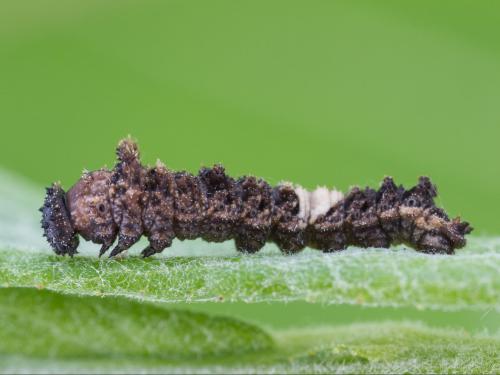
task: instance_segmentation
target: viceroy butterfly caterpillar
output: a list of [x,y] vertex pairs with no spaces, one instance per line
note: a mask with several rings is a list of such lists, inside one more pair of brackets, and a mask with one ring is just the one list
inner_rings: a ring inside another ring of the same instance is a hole
[[261,179],[250,176],[234,179],[227,175],[221,165],[201,169],[198,175],[168,170],[160,161],[153,167],[144,167],[140,162],[137,144],[129,138],[120,141],[117,150],[118,162],[112,170],[103,169],[86,173],[66,194],[58,182],[48,188],[44,204],[41,210],[44,235],[57,254],[73,256],[77,251],[79,236],[101,245],[100,256],[109,249],[118,237],[118,243],[110,253],[110,258],[131,247],[144,234],[150,243],[141,253],[145,257],[158,253],[171,245],[174,238],[193,239],[200,237],[207,241],[218,242],[234,239],[238,250],[250,253],[256,252],[268,242],[274,242],[284,253],[296,253],[307,246],[327,252],[342,250],[349,246],[386,248],[400,242],[421,252],[451,254],[466,244],[465,235],[473,231],[467,222],[462,222],[460,218],[450,219],[444,210],[435,206],[436,188],[427,177],[420,177],[418,184],[408,190],[395,184],[392,178],[386,177],[378,190],[354,187],[345,195],[338,191],[321,187],[311,192],[290,183],[283,183],[273,187]]

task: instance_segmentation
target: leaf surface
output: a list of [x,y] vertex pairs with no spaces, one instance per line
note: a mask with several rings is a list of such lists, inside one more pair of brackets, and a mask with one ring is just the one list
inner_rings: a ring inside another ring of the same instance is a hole
[[[500,309],[500,279],[497,274],[500,267],[500,248],[498,240],[484,240],[476,239],[465,249],[453,256],[420,254],[414,251],[400,248],[387,250],[373,249],[364,250],[355,249],[333,254],[324,254],[310,250],[294,256],[287,256],[271,252],[250,256],[246,255],[162,257],[147,260],[134,256],[118,260],[98,259],[94,256],[67,258],[42,253],[7,251],[0,251],[0,285],[14,287],[41,287],[65,293],[88,295],[126,296],[145,300],[166,302],[197,301],[229,301],[233,302],[292,301],[298,300],[331,304],[357,304],[371,306],[408,306],[446,310],[469,309]],[[193,246],[208,247],[198,241]]]

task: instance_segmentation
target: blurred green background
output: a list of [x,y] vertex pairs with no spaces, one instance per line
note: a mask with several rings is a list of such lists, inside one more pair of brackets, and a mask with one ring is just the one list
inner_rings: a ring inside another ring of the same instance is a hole
[[320,183],[343,189],[355,184],[377,186],[385,174],[394,176],[399,183],[412,184],[420,174],[430,175],[440,188],[440,203],[454,215],[461,215],[472,223],[478,235],[500,233],[497,217],[500,207],[497,197],[500,187],[499,161],[500,111],[500,3],[481,1],[205,1],[92,1],[2,0],[0,7],[0,165],[46,185],[60,179],[67,188],[78,178],[83,168],[92,169],[114,164],[114,147],[120,138],[129,134],[139,140],[144,161],[152,163],[159,157],[171,168],[195,171],[202,165],[222,161],[232,175],[255,174],[271,181],[290,180],[311,188]]

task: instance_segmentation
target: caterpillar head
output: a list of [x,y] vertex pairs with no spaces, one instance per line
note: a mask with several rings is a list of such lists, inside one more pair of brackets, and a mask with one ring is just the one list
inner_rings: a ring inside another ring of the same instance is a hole
[[42,225],[49,243],[57,254],[67,254],[71,256],[77,252],[78,240],[78,233],[85,239],[102,245],[102,249],[108,249],[114,242],[118,231],[118,227],[113,219],[113,213],[109,196],[111,177],[111,171],[100,170],[84,174],[80,180],[65,194],[62,188],[57,183],[48,189],[44,205],[41,210],[43,214]]
[[80,234],[84,239],[102,245],[101,253],[107,250],[114,242],[118,231],[118,227],[114,220],[110,194],[111,180],[112,172],[105,170],[100,170],[84,174],[80,180],[67,192],[67,200],[69,213],[76,232]]
[[44,204],[40,209],[42,216],[41,224],[44,231],[44,235],[51,246],[57,254],[61,255],[68,254],[71,256],[77,252],[76,249],[80,242],[71,222],[69,212],[67,208],[66,201],[65,192],[58,183],[54,183],[51,187],[47,188]]

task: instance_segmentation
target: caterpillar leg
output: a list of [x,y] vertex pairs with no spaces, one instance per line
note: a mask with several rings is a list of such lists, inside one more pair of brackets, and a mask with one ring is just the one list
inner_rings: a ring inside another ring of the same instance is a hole
[[154,250],[151,246],[147,246],[146,248],[142,250],[141,255],[144,258],[146,258],[158,253],[160,253],[163,249],[159,251],[155,249]]
[[108,243],[102,245],[99,253],[99,257],[103,257],[101,256],[104,255],[107,250],[111,247],[112,243],[108,244]]
[[159,241],[150,240],[150,244],[146,248],[142,250],[141,254],[143,258],[149,257],[155,254],[160,253],[166,248],[171,246],[172,242],[171,239],[169,242]]
[[119,236],[118,244],[114,247],[109,256],[110,258],[114,257],[124,251],[127,250],[140,239],[141,235],[130,236],[120,233]]
[[141,253],[143,257],[148,257],[156,253],[161,253],[165,248],[170,247],[175,236],[174,227],[174,218],[175,214],[174,205],[174,197],[176,192],[175,185],[174,176],[162,163],[158,162],[156,166],[147,172],[145,192],[143,199],[144,202],[142,219],[145,233],[150,243]]
[[111,180],[112,185],[110,191],[111,199],[113,206],[113,213],[114,219],[119,227],[119,235],[118,243],[111,253],[110,257],[116,256],[123,251],[126,250],[139,240],[143,233],[142,212],[143,198],[146,180],[145,171],[140,162],[139,157],[139,152],[136,144],[131,139],[127,138],[120,142],[117,149],[118,162],[114,170]]

